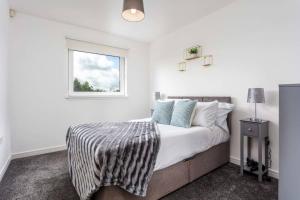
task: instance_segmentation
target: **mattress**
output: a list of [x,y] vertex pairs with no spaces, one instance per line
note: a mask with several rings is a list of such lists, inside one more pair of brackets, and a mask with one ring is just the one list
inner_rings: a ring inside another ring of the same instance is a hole
[[[161,141],[160,147],[157,158],[154,171],[158,170],[163,169],[177,163],[181,161],[189,158],[197,154],[207,150],[212,147],[221,143],[228,141],[230,137],[229,133],[226,132],[217,126],[209,128],[197,126],[193,126],[190,128],[185,128],[168,125],[158,124],[158,128],[160,133]],[[133,120],[136,121],[147,121],[151,119],[141,119],[139,120]]]

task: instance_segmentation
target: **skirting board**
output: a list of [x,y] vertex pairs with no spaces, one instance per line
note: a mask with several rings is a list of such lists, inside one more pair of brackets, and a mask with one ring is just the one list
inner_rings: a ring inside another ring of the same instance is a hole
[[[273,170],[274,169],[269,169],[269,176],[273,177],[274,178],[279,179],[279,171]],[[230,156],[230,162],[237,165],[240,165],[240,159],[236,158],[237,157]]]
[[5,172],[6,172],[11,160],[11,156],[10,155],[2,168],[0,172],[0,182],[1,182],[3,177],[4,177]]
[[12,155],[12,159],[22,158],[27,157],[38,155],[49,153],[65,150],[66,150],[66,146],[65,145],[61,145],[61,146],[50,147],[38,149],[27,151],[17,153],[13,153]]

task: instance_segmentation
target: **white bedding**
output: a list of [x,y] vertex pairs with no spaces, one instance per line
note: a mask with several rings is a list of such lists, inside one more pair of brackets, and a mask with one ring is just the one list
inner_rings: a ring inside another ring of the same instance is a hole
[[[165,168],[190,157],[196,154],[204,151],[218,144],[225,142],[229,140],[229,133],[225,132],[220,128],[214,125],[212,128],[208,128],[197,126],[193,126],[190,128],[185,128],[168,125],[158,124],[159,132],[160,130],[161,143],[156,162],[155,170],[159,170]],[[134,120],[137,121],[147,121],[151,119],[142,119],[140,120]]]

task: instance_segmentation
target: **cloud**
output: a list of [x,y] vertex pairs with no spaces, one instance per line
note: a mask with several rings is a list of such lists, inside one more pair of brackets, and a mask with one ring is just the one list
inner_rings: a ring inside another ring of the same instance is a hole
[[92,85],[94,89],[100,89],[109,91],[113,91],[119,89],[120,89],[119,76],[120,76],[119,65],[119,58],[115,57],[102,55],[89,53],[79,52],[74,51],[73,61],[74,69],[73,68],[74,73],[74,77],[78,78],[82,82],[88,81]]
[[74,57],[76,57],[79,59],[78,61],[81,66],[83,70],[110,70],[114,63],[112,61],[108,60],[107,56],[103,55],[95,54],[80,52],[74,52]]

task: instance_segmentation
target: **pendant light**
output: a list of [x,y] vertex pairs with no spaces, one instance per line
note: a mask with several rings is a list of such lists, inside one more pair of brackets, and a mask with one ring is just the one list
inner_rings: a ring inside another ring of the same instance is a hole
[[145,16],[144,11],[143,0],[124,0],[123,5],[122,17],[126,20],[132,22],[137,22],[143,20]]

